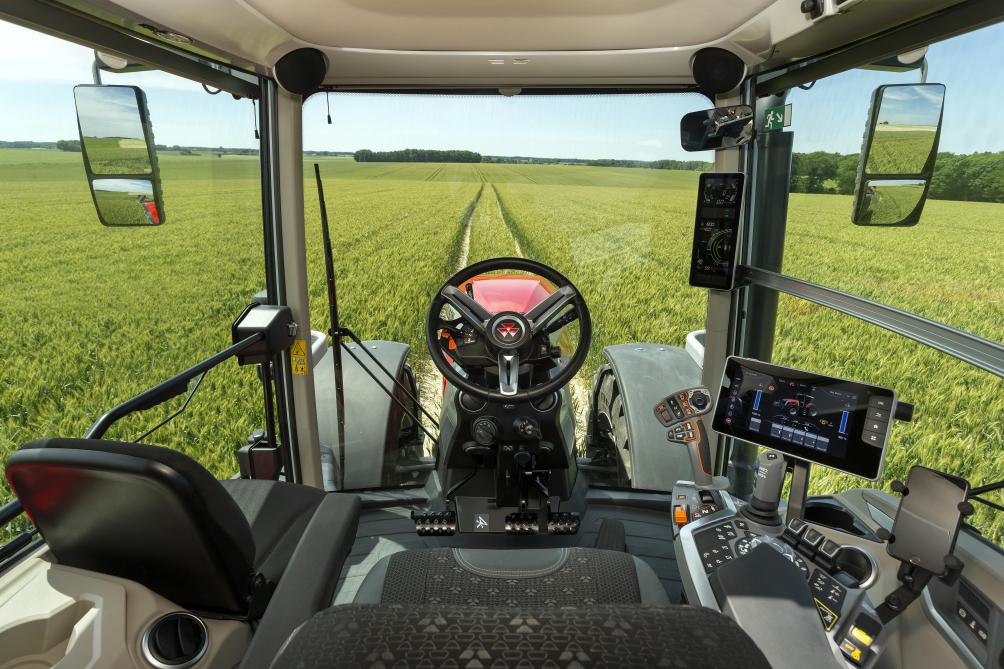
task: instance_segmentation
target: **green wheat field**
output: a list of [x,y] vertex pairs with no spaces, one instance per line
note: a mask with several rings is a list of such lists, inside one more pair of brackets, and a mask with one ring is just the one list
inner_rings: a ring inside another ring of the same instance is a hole
[[[0,345],[4,362],[0,380],[0,454],[5,456],[28,440],[49,436],[80,436],[103,411],[230,344],[229,323],[264,285],[258,163],[254,156],[160,154],[167,224],[156,228],[104,228],[97,221],[78,154],[54,151],[0,149]],[[687,333],[704,327],[705,292],[687,285],[697,172],[557,165],[356,163],[345,158],[320,158],[331,219],[342,319],[361,336],[411,343],[413,367],[428,368],[421,329],[429,299],[461,259],[465,225],[470,226],[467,262],[518,252],[557,267],[582,290],[594,318],[594,343],[581,377],[588,383],[606,345],[642,340],[682,346]],[[879,300],[997,341],[1004,341],[1004,205],[931,200],[915,228],[864,228],[851,225],[849,196],[792,194],[783,269],[788,274]],[[1004,380],[874,326],[794,298],[781,297],[774,362],[891,387],[916,406],[915,422],[894,425],[882,487],[917,463],[966,476],[976,485],[1004,477]],[[262,422],[260,388],[253,369],[228,363],[210,373],[188,411],[149,440],[186,452],[222,478],[237,471],[235,451]],[[317,200],[310,160],[305,167],[312,328],[328,328]],[[174,403],[119,422],[107,436],[129,441],[178,407]],[[821,493],[863,483],[817,467],[812,491]],[[1004,540],[1004,520],[980,508],[973,523],[996,542]]]

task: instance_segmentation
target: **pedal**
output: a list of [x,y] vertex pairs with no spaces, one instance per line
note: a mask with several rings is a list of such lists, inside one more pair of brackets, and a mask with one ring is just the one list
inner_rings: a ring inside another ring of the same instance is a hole
[[457,534],[457,523],[456,512],[450,511],[412,510],[411,517],[415,525],[416,533],[421,536],[447,536]]
[[548,534],[566,535],[577,534],[580,524],[580,514],[576,512],[557,512],[548,514]]
[[505,530],[506,534],[515,535],[536,535],[539,531],[539,522],[537,513],[511,513],[506,515],[505,524]]

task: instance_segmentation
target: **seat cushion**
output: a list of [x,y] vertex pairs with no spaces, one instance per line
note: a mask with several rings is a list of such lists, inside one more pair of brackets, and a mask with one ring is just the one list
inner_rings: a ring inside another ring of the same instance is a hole
[[221,480],[222,487],[230,494],[249,524],[255,547],[254,568],[274,583],[278,581],[314,511],[326,495],[322,490],[308,486],[275,481],[240,479]]
[[355,598],[356,603],[459,605],[499,607],[531,606],[546,607],[570,607],[609,604],[635,604],[670,605],[670,601],[657,576],[646,563],[626,553],[587,548],[521,549],[505,550],[439,548],[398,552],[379,561],[365,578]]
[[685,606],[662,607],[620,606],[569,609],[547,608],[487,608],[458,606],[342,605],[317,613],[294,633],[273,662],[273,669],[317,669],[329,667],[496,667],[698,667],[702,669],[770,669],[769,663],[753,641],[729,618],[708,609]]

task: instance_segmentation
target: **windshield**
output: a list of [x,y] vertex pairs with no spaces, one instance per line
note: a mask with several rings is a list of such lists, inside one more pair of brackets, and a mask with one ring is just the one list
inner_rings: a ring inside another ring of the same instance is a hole
[[[429,359],[424,338],[424,320],[434,293],[457,270],[482,259],[519,255],[548,264],[569,278],[582,293],[593,317],[593,338],[587,361],[570,386],[579,454],[584,455],[589,390],[606,346],[644,341],[683,347],[687,333],[704,327],[706,292],[688,286],[690,238],[699,172],[710,169],[713,155],[684,153],[679,144],[680,115],[710,106],[699,94],[516,96],[378,95],[353,93],[319,94],[309,98],[303,107],[306,173],[313,177],[313,162],[321,168],[331,223],[341,322],[364,339],[400,341],[412,346],[408,362],[415,373],[425,406],[436,416],[443,393],[442,378]],[[311,314],[314,329],[327,329],[328,318],[316,192],[312,179],[307,184],[305,207],[310,244]],[[345,467],[353,468],[353,437],[361,437],[349,427]],[[322,427],[322,443],[337,440]]]

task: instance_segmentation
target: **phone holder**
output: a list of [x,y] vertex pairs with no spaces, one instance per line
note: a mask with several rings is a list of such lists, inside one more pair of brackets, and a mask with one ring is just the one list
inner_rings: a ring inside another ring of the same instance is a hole
[[[875,609],[884,625],[904,611],[913,601],[919,597],[932,578],[936,576],[946,584],[951,585],[957,581],[965,566],[963,562],[951,552],[944,557],[944,572],[937,573],[902,560],[897,575],[902,586],[887,596],[883,602]],[[958,504],[959,513],[964,518],[970,516],[974,511],[972,504],[966,500]],[[909,488],[900,481],[896,480],[891,483],[892,491],[906,497],[909,493]],[[892,543],[897,538],[890,532],[882,528],[877,533],[882,540]]]

